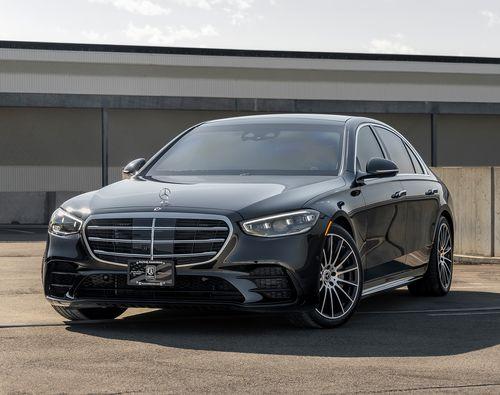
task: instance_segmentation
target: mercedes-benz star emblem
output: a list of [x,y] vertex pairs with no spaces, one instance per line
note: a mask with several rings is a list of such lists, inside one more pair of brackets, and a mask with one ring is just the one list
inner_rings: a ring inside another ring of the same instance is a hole
[[168,205],[171,193],[170,189],[168,188],[164,188],[160,190],[159,196],[161,201],[161,205]]

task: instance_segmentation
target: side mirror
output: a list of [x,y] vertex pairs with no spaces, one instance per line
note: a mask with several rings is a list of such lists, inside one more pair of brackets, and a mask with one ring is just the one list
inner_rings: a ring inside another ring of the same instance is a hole
[[363,180],[373,178],[379,178],[392,177],[398,174],[399,170],[397,166],[393,161],[382,158],[373,158],[369,160],[366,166],[366,172],[358,172],[356,179],[356,183],[362,183]]
[[139,169],[143,167],[146,162],[147,161],[143,158],[139,158],[132,161],[125,166],[122,170],[122,179],[128,179],[135,175],[138,171]]

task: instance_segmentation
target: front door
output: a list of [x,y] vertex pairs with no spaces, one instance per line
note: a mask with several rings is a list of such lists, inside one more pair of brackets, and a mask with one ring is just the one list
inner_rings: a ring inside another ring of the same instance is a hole
[[[403,186],[400,180],[396,176],[389,178],[366,180],[364,185],[357,188],[365,203],[364,209],[357,214],[358,220],[366,226],[364,242],[360,252],[365,264],[365,281],[367,282],[405,270],[406,240],[406,204],[404,199]],[[357,154],[356,163],[358,170],[366,171],[366,165],[370,159],[378,157],[383,158],[387,157],[369,125],[365,126],[358,131],[357,140]]]
[[365,257],[365,281],[369,281],[406,270],[406,230],[407,206],[404,197],[400,194],[403,189],[402,183],[396,179],[383,179],[381,180],[366,180],[366,185],[360,188],[366,204],[364,212],[367,227],[365,243],[362,249],[362,253]]

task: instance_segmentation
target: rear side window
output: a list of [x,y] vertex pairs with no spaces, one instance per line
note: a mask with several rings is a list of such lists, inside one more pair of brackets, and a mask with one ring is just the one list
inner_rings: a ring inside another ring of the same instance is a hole
[[405,144],[405,146],[409,154],[413,164],[416,173],[420,174],[424,174],[425,173],[420,162],[415,155],[408,145]]
[[357,140],[357,167],[362,171],[366,171],[366,166],[369,160],[373,158],[384,158],[384,155],[380,146],[370,127],[364,126],[358,131]]
[[399,173],[404,174],[411,174],[415,173],[415,171],[411,159],[405,146],[403,142],[400,137],[388,130],[383,128],[375,127],[376,131],[385,147],[388,154],[391,160],[396,163],[399,169]]

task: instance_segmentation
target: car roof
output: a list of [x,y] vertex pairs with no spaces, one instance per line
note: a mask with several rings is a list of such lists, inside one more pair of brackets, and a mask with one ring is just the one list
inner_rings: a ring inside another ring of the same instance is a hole
[[322,114],[300,114],[292,113],[288,114],[277,114],[255,115],[244,116],[225,118],[211,120],[204,123],[220,123],[226,122],[231,123],[237,121],[242,121],[246,122],[250,121],[281,120],[291,122],[295,121],[314,120],[318,120],[336,122],[340,122],[344,123],[354,117],[346,115]]

